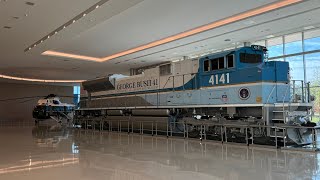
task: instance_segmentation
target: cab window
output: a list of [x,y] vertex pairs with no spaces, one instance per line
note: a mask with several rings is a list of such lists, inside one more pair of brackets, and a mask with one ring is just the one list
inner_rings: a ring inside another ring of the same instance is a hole
[[261,54],[252,54],[244,53],[240,53],[240,62],[245,63],[258,63],[262,62],[262,58]]
[[205,61],[204,62],[204,70],[205,72],[210,71],[210,62],[211,61],[207,60]]
[[224,69],[225,65],[224,67],[225,63],[224,62],[224,57],[219,57],[221,58],[216,58],[211,60],[211,70],[215,70]]
[[235,67],[234,62],[234,55],[232,54],[233,55],[228,55],[227,58],[227,68],[234,68]]

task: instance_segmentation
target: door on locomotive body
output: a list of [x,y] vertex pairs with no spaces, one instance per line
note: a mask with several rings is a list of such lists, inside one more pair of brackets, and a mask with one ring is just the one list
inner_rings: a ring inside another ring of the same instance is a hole
[[236,60],[235,51],[230,51],[222,53],[212,55],[200,59],[200,68],[199,66],[200,76],[201,98],[201,104],[228,104],[232,98],[230,98],[229,93],[228,85],[232,82],[232,75],[236,70]]
[[256,104],[262,103],[263,98],[262,97],[262,72],[264,60],[264,51],[262,46],[253,46],[249,47],[243,47],[238,49],[235,53],[236,58],[237,70],[231,75],[232,79],[232,84],[237,85],[231,90],[234,92],[229,92],[234,95],[233,103],[238,104]]

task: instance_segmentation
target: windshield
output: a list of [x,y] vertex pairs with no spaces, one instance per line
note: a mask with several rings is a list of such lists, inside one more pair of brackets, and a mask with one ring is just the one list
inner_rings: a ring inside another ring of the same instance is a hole
[[262,55],[260,54],[252,54],[244,53],[240,53],[240,62],[243,63],[258,63],[262,62]]

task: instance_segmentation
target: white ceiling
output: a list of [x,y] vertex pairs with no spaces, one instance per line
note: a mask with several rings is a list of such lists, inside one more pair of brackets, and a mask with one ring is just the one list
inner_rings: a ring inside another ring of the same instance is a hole
[[[101,63],[80,60],[55,57],[42,56],[41,53],[47,50],[52,50],[89,56],[102,57],[113,54],[198,27],[239,13],[271,3],[277,0],[244,0],[240,1],[200,0],[110,0],[100,7],[28,52],[23,52],[26,48],[76,16],[98,2],[98,0],[27,0],[36,4],[28,7],[23,0],[1,0],[0,5],[0,74],[31,78],[52,79],[89,79],[113,73],[127,73],[129,69],[154,64],[183,56],[201,52],[210,49],[218,49],[229,46],[233,43],[259,39],[271,34],[281,34],[294,30],[298,30],[310,25],[316,26],[320,24],[320,0],[310,0],[294,5],[208,31],[183,39]],[[4,29],[3,26],[10,26],[12,29]],[[225,42],[224,39],[231,39],[231,42]]]

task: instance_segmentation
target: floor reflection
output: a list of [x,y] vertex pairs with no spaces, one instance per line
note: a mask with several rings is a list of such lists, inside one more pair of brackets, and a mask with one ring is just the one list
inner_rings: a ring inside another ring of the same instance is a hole
[[181,179],[190,178],[197,174],[197,178],[204,179],[210,178],[213,179],[315,179],[319,178],[318,173],[318,158],[316,153],[301,153],[275,150],[243,147],[239,146],[215,144],[210,142],[190,141],[186,141],[182,139],[168,139],[161,137],[156,137],[109,133],[97,134],[93,134],[89,131],[78,131],[74,137],[75,143],[79,145],[80,159],[80,163],[84,169],[90,167],[96,170],[100,168],[102,174],[104,170],[113,171],[117,177],[121,171],[125,174],[133,176],[147,175],[153,179]]
[[162,180],[173,179],[195,179],[199,180],[206,179],[224,179],[228,180],[257,179],[275,180],[282,179],[320,179],[318,153],[281,151],[272,149],[250,148],[246,146],[232,145],[223,145],[219,143],[207,142],[201,142],[197,140],[189,140],[158,137],[122,134],[103,132],[104,133],[90,131],[74,130],[57,126],[39,126],[32,129],[0,129],[0,142],[7,145],[0,149],[0,179],[37,179],[41,178],[52,179],[66,178],[123,180],[124,179],[136,180],[158,179]]

